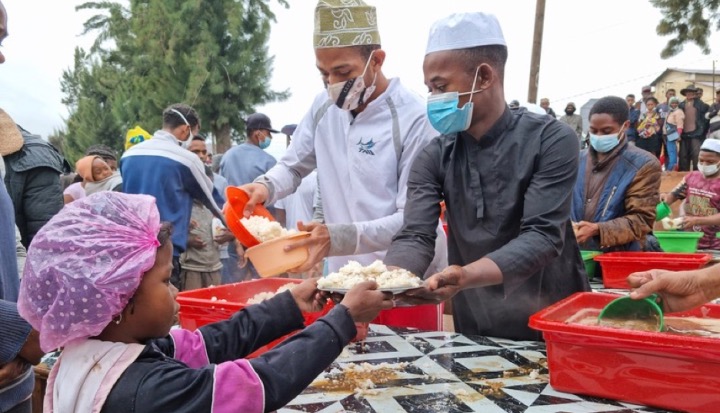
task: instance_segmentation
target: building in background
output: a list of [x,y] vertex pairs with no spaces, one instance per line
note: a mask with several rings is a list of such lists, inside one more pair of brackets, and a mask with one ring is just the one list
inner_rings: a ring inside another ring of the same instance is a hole
[[694,84],[698,88],[703,90],[703,95],[702,99],[705,103],[712,104],[715,97],[715,91],[720,85],[720,73],[714,73],[713,70],[691,69],[668,68],[649,84],[654,88],[653,93],[659,102],[665,102],[665,94],[668,89],[674,89],[678,92],[690,84]]

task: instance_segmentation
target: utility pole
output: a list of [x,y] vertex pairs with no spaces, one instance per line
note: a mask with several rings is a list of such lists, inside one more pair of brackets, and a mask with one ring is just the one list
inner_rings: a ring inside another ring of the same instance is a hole
[[546,1],[544,0],[537,0],[536,5],[535,24],[534,29],[533,44],[531,62],[530,75],[528,91],[528,103],[537,103],[537,95],[539,82],[540,66],[542,43],[544,24],[545,5]]

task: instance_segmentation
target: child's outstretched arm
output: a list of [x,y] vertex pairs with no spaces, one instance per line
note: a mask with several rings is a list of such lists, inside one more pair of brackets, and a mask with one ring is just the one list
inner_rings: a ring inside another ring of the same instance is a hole
[[[179,413],[192,412],[259,412],[279,409],[295,397],[335,360],[345,346],[356,334],[355,322],[368,322],[374,319],[380,310],[392,307],[392,294],[377,291],[376,283],[366,282],[353,288],[328,314],[268,352],[252,360],[240,359],[192,369],[179,362],[166,357],[156,344],[167,345],[167,340],[152,342],[137,361],[127,369],[113,389],[102,412],[131,411],[137,413],[171,411]],[[179,355],[201,354],[188,360],[190,366],[225,357],[234,350],[221,348],[226,344],[239,343],[242,339],[232,322],[227,321],[202,328],[199,336],[204,342],[194,341],[196,348]],[[267,300],[264,305],[252,306],[234,316],[245,323],[297,317],[294,321],[284,321],[286,327],[294,322],[303,324],[298,305],[289,291]],[[283,305],[286,309],[293,308],[297,314],[282,312]],[[280,311],[276,313],[255,314],[255,311]],[[260,329],[271,326],[254,326],[250,329]],[[208,350],[207,355],[202,354],[203,347]],[[173,333],[177,343],[177,333]]]
[[262,346],[286,334],[304,327],[304,318],[290,292],[285,292],[255,305],[251,305],[233,315],[230,319],[204,326],[193,332],[186,330],[172,330],[170,334],[171,340],[163,339],[155,341],[159,348],[166,354],[195,368],[212,363],[216,364],[245,357]]

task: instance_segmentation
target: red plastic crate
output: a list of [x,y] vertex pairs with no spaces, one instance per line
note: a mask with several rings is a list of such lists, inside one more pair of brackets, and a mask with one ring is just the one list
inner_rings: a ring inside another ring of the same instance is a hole
[[[567,319],[585,309],[599,310],[618,296],[604,293],[577,293],[532,315],[529,322],[530,327],[542,331],[546,342],[550,383],[556,390],[589,395],[670,409],[702,413],[717,413],[720,409],[720,339],[615,329],[566,323]],[[673,315],[704,317],[720,319],[720,305],[709,304],[695,310]]]
[[424,305],[409,307],[399,307],[381,311],[377,318],[372,322],[376,324],[399,327],[408,327],[431,331],[443,331],[443,324],[444,302],[436,305]]
[[[179,319],[181,327],[190,330],[194,330],[204,325],[228,319],[235,313],[248,306],[247,301],[262,292],[275,292],[280,287],[289,283],[297,284],[303,281],[298,279],[267,278],[182,292],[178,294],[177,301],[180,306]],[[333,306],[330,300],[322,312],[303,313],[306,326],[310,324],[328,312]],[[291,333],[272,342],[260,348],[247,357],[257,357],[295,333]]]
[[676,271],[690,270],[701,268],[707,264],[712,258],[712,254],[700,253],[689,254],[677,253],[641,252],[612,252],[597,256],[593,259],[601,264],[603,284],[607,288],[630,288],[626,280],[629,275],[635,272],[657,269]]

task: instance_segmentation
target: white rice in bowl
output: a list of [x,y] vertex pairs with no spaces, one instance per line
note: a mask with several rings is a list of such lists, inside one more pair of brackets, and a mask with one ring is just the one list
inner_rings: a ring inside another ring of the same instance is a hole
[[288,230],[284,228],[277,221],[272,221],[265,217],[253,215],[249,218],[242,218],[241,223],[260,243],[265,242],[298,232],[295,230]]

